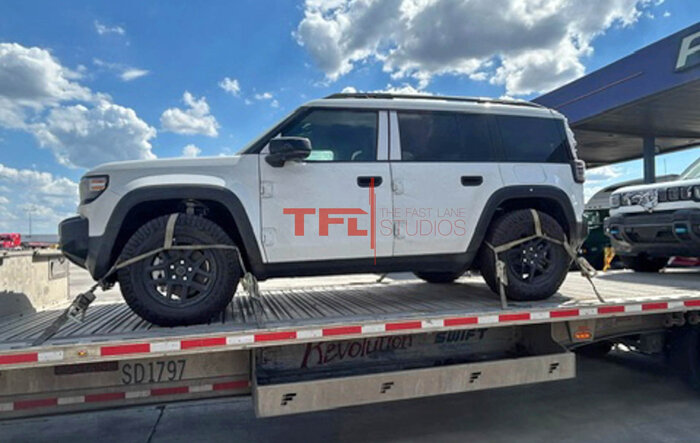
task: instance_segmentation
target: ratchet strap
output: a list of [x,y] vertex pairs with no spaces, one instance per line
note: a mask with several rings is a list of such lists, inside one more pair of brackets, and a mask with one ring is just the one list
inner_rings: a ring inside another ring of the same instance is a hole
[[[236,252],[240,267],[244,274],[241,280],[243,288],[251,297],[254,303],[262,307],[257,279],[246,267],[239,249],[235,246],[223,244],[203,245],[173,245],[175,226],[179,213],[174,213],[169,216],[166,225],[163,246],[124,260],[118,260],[102,278],[86,291],[77,295],[71,304],[32,342],[32,346],[38,346],[57,333],[60,328],[69,320],[79,323],[83,322],[88,308],[96,297],[95,292],[99,286],[104,289],[108,286],[106,280],[119,270],[165,251],[170,250],[191,250],[214,249],[232,250]],[[253,304],[253,309],[259,325],[261,321],[260,314]]]
[[567,253],[577,264],[582,275],[587,279],[599,301],[605,302],[591,279],[598,274],[594,267],[583,257],[578,256],[576,249],[569,243],[565,236],[564,241],[551,237],[542,231],[541,222],[538,212],[534,209],[530,209],[533,219],[535,234],[514,240],[498,246],[494,246],[488,242],[484,242],[494,253],[495,266],[502,308],[507,309],[507,300],[505,292],[505,288],[508,284],[507,272],[505,263],[500,259],[499,254],[506,251],[537,238],[541,238],[551,243],[562,246]]

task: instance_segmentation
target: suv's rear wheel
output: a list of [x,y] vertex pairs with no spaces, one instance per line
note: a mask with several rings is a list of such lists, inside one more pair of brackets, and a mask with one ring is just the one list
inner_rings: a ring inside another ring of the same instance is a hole
[[[241,273],[235,250],[225,249],[203,249],[199,250],[166,250],[118,271],[118,278],[122,294],[128,305],[143,318],[153,323],[163,326],[186,325],[206,322],[226,308],[234,295]],[[227,234],[215,223],[199,216],[180,214],[175,224],[173,245],[212,245],[217,244],[234,245]],[[168,215],[153,220],[140,227],[127,242],[122,253],[122,259],[128,259],[158,248],[163,245]]]
[[655,273],[665,267],[669,259],[668,257],[651,257],[644,255],[639,255],[637,256],[620,256],[621,260],[626,268],[632,269],[636,272],[642,272]]
[[[562,246],[541,238],[535,238],[498,254],[505,264],[508,283],[505,289],[506,296],[510,299],[518,301],[544,300],[557,292],[565,278],[572,260]],[[492,223],[485,240],[495,247],[533,235],[535,231],[533,216],[529,208],[506,213]],[[483,244],[479,259],[482,276],[493,292],[499,293],[493,250]],[[553,217],[538,211],[542,231],[550,237],[563,241],[565,240],[564,231]]]
[[414,272],[414,275],[423,280],[430,283],[450,283],[454,281],[462,275],[465,271],[460,271],[458,272]]

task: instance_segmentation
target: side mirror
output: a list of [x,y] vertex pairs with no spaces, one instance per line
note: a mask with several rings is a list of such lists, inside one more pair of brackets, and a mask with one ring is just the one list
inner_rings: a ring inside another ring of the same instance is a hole
[[271,139],[269,143],[269,153],[265,158],[268,164],[274,167],[282,167],[286,161],[299,161],[305,159],[310,155],[312,147],[309,139],[302,137],[282,137]]

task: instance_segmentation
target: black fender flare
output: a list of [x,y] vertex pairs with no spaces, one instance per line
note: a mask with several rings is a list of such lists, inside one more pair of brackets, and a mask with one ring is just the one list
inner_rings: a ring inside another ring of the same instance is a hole
[[116,241],[125,220],[129,211],[138,205],[151,201],[192,199],[199,200],[213,200],[223,205],[229,212],[235,222],[242,242],[242,252],[244,261],[250,266],[251,270],[255,275],[262,272],[262,257],[251,222],[245,209],[239,198],[229,189],[217,186],[207,185],[153,185],[138,188],[130,191],[122,197],[114,208],[105,228],[104,234],[99,237],[90,237],[86,265],[95,279],[100,279],[107,273],[117,257],[113,256]]
[[566,219],[568,227],[567,238],[578,247],[585,237],[583,224],[576,220],[575,211],[567,194],[559,188],[548,185],[516,185],[502,188],[492,194],[485,205],[478,220],[474,233],[467,249],[468,257],[475,257],[484,240],[485,236],[498,208],[507,202],[537,198],[555,201],[561,208]]

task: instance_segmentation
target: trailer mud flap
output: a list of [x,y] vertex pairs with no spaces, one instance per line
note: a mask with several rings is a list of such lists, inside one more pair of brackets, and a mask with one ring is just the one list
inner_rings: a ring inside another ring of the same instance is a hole
[[408,370],[309,381],[264,385],[258,385],[254,376],[253,399],[257,417],[266,417],[330,409],[358,405],[504,387],[574,378],[576,374],[575,355],[569,352],[539,356]]

